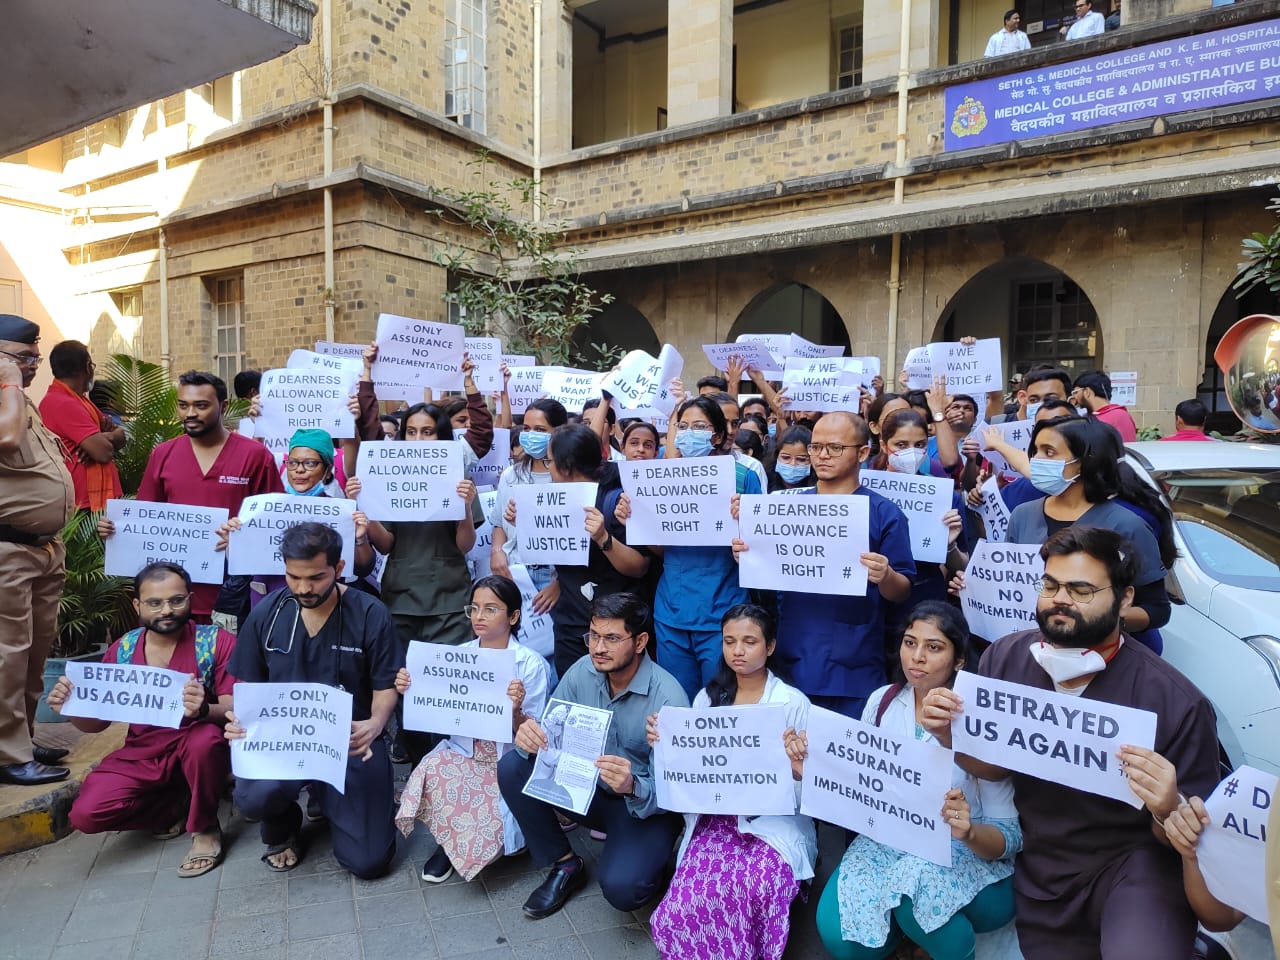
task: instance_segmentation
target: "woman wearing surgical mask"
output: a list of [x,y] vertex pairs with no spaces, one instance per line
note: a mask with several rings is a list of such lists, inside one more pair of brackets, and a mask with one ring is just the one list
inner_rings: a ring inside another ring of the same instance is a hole
[[769,493],[798,489],[816,485],[817,479],[813,470],[808,448],[812,435],[811,431],[803,427],[791,427],[784,432],[779,443],[775,460],[769,471]]
[[[1029,479],[1045,498],[1021,504],[1011,514],[1006,542],[1041,545],[1049,536],[1075,523],[1107,528],[1122,534],[1135,548],[1138,569],[1133,604],[1122,615],[1122,629],[1158,653],[1163,649],[1158,629],[1168,621],[1171,608],[1164,582],[1166,571],[1160,543],[1147,520],[1121,499],[1138,494],[1125,482],[1120,461],[1124,450],[1115,429],[1094,418],[1066,418],[1041,420],[1032,434]],[[1149,512],[1164,509],[1153,496],[1138,506]],[[1152,521],[1159,524],[1162,516],[1155,516]]]
[[[738,573],[730,546],[649,547],[650,552],[663,558],[664,564],[655,595],[654,616],[658,662],[678,679],[691,699],[717,674],[721,660],[722,636],[720,624],[725,613],[735,605],[750,602],[749,592],[738,584]],[[672,419],[665,454],[667,458],[730,455],[727,421],[718,403],[706,397],[693,397],[681,403]],[[735,461],[735,492],[761,494],[761,483],[750,469]],[[625,493],[620,496],[613,514],[624,525],[630,517],[630,501]]]

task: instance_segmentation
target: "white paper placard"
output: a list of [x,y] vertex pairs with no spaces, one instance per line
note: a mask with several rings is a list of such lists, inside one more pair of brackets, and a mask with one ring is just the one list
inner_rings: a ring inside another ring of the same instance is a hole
[[520,590],[522,598],[522,610],[518,640],[524,645],[546,658],[552,657],[554,652],[554,625],[550,611],[539,614],[534,610],[533,600],[538,591],[526,567],[521,564],[510,564],[509,569],[510,577]]
[[477,486],[496,486],[504,470],[511,465],[511,439],[510,430],[500,427],[495,429],[491,448],[485,457],[479,459],[471,469],[470,476]]
[[1141,807],[1143,802],[1134,793],[1115,753],[1123,745],[1154,748],[1157,715],[1148,711],[1047,690],[961,671],[956,675],[953,690],[963,700],[964,710],[952,720],[953,750],[1007,769]]
[[[1036,424],[1034,420],[1007,421],[989,425],[1002,433],[1006,444],[1016,449],[1023,450],[1027,449]],[[1013,472],[1004,456],[993,448],[988,447],[982,434],[979,435],[983,455],[991,465],[994,473],[1008,474]]]
[[745,493],[740,500],[739,536],[749,549],[740,555],[739,582],[742,587],[814,593],[830,593],[851,596],[866,596],[868,574],[859,557],[869,550],[869,499],[858,495],[813,495],[786,497]]
[[86,663],[70,660],[65,663],[65,675],[72,683],[71,694],[60,710],[63,717],[85,717],[110,722],[120,722],[177,729],[184,716],[183,689],[189,677],[180,671],[132,664]]
[[595,507],[598,490],[598,483],[517,484],[512,490],[517,512],[516,532],[520,556],[525,563],[587,566],[590,540],[585,528],[585,507]]
[[903,368],[907,374],[907,389],[927,389],[932,386],[932,365],[929,352],[929,346],[915,347],[909,351],[904,362]]
[[501,391],[503,386],[503,378],[501,370],[502,352],[502,344],[500,339],[491,337],[464,337],[464,349],[467,356],[474,364],[473,379],[478,390],[482,393],[487,394]]
[[862,356],[853,359],[860,361],[862,365],[864,373],[868,379],[864,383],[865,386],[872,386],[870,381],[881,374],[881,361],[879,357],[875,356]]
[[352,717],[352,695],[335,687],[316,683],[238,683],[233,687],[233,712],[246,733],[244,738],[231,741],[232,771],[236,777],[245,779],[298,781],[319,780],[344,793]]
[[1246,765],[1239,768],[1220,783],[1205,803],[1210,822],[1201,836],[1197,851],[1197,860],[1209,891],[1219,900],[1264,924],[1268,923],[1265,868],[1266,829],[1271,805],[1275,799],[1278,785],[1276,776]]
[[982,498],[981,512],[986,530],[986,539],[992,543],[1002,543],[1006,540],[1011,514],[1000,492],[997,478],[993,474],[980,487]]
[[717,372],[727,370],[731,358],[738,357],[747,369],[761,371],[772,370],[779,364],[765,345],[758,342],[740,340],[739,342],[724,344],[703,344],[703,352]]
[[895,503],[908,519],[913,558],[917,561],[939,563],[946,562],[948,531],[941,517],[952,508],[955,486],[953,480],[921,475],[914,475],[863,469],[859,475],[860,484],[880,494]]
[[788,409],[823,412],[838,411],[857,411],[860,406],[863,379],[861,362],[855,359],[839,357],[812,359],[790,357],[785,360],[782,384],[785,395],[785,404]]
[[613,397],[620,410],[640,412],[652,410],[670,415],[675,405],[675,399],[669,388],[671,380],[680,376],[684,365],[683,358],[673,346],[665,344],[656,358],[642,350],[631,351],[622,360],[616,369],[605,375],[601,387]]
[[795,784],[782,736],[788,725],[785,705],[778,703],[738,707],[688,708],[664,706],[658,714],[659,740],[653,752],[657,804],[661,809],[681,813],[733,814],[742,816],[791,815],[795,813]]
[[814,343],[799,335],[792,333],[790,337],[787,351],[785,355],[791,357],[809,359],[841,357],[844,353],[844,347],[836,345],[827,345]]
[[584,815],[593,798],[599,773],[594,763],[603,753],[612,714],[608,711],[556,699],[550,699],[540,723],[549,745],[537,753],[531,775],[522,792],[527,795]]
[[695,458],[622,462],[618,464],[623,487],[630,500],[631,514],[627,524],[627,543],[634,545],[730,545],[738,527],[731,517],[731,501],[736,489],[736,461],[727,455]]
[[108,575],[133,578],[144,566],[156,561],[169,561],[181,565],[195,583],[223,584],[225,563],[223,555],[215,550],[217,529],[229,518],[227,509],[120,499],[106,502],[106,517],[114,523],[115,533],[106,539],[104,572]]
[[524,414],[531,402],[540,398],[543,394],[542,385],[543,379],[547,372],[556,369],[549,366],[525,366],[511,367],[511,375],[508,385],[508,401],[512,415]]
[[460,390],[462,386],[461,363],[464,350],[464,329],[458,325],[420,320],[383,313],[378,316],[375,342],[379,349],[372,368],[373,381],[381,388],[382,384],[411,385],[420,389],[445,390]]
[[492,573],[491,566],[491,559],[493,528],[489,518],[496,501],[496,490],[478,492],[479,501],[485,517],[484,521],[476,530],[476,541],[472,548],[466,555],[472,581],[488,576]]
[[362,483],[358,499],[359,506],[371,520],[431,521],[438,520],[460,520],[467,516],[467,505],[457,493],[457,486],[464,478],[463,454],[458,441],[375,441],[361,443],[357,461],[357,475]]
[[344,575],[354,577],[355,529],[352,514],[356,507],[355,500],[321,497],[303,497],[279,493],[247,497],[243,502],[239,516],[241,528],[230,532],[227,550],[228,575],[285,575],[284,561],[280,551],[281,538],[290,527],[303,522],[319,522],[336,530],[342,539],[342,559],[345,563]]
[[600,387],[605,374],[567,368],[554,368],[546,371],[542,377],[541,386],[542,395],[560,402],[569,413],[581,414],[588,400],[601,397]]
[[1044,575],[1044,562],[1040,555],[1040,545],[995,543],[980,539],[975,545],[965,572],[964,588],[960,593],[962,607],[971,632],[991,642],[1011,633],[1036,628],[1037,581]]
[[531,355],[503,353],[500,358],[507,363],[508,369],[513,369],[517,367],[532,366],[537,365],[537,358]]
[[1110,378],[1112,386],[1112,394],[1109,402],[1125,407],[1134,407],[1137,403],[1137,387],[1138,377],[1136,371],[1127,371],[1121,372],[1117,371],[1110,374]]
[[949,393],[963,393],[972,395],[1003,390],[1005,382],[1001,352],[1001,344],[999,338],[986,338],[969,345],[956,342],[936,342],[929,345],[929,352],[932,377],[946,377],[946,388]]
[[815,706],[810,709],[807,732],[808,746],[801,797],[801,813],[854,830],[884,844],[942,866],[952,866],[950,829],[941,814],[945,796],[952,784],[953,753],[934,743],[898,736],[879,727]]
[[406,729],[477,738],[503,744],[512,741],[512,703],[506,690],[516,675],[516,651],[453,646],[447,644],[412,641],[408,646],[406,665],[412,683],[404,698],[404,723]]
[[314,345],[314,352],[327,356],[349,358],[353,358],[363,363],[363,352],[367,345],[363,344],[355,344],[326,341],[316,341]]
[[302,349],[295,349],[291,353],[286,364],[286,369],[304,369],[319,370],[341,375],[348,380],[346,384],[348,396],[353,395],[360,377],[363,372],[363,363],[362,354],[354,359],[346,356],[333,355]]
[[259,397],[261,412],[255,422],[255,434],[260,437],[291,437],[298,429],[320,429],[336,439],[352,438],[355,434],[355,420],[348,408],[350,390],[348,373],[309,369],[291,369],[267,370],[262,376]]

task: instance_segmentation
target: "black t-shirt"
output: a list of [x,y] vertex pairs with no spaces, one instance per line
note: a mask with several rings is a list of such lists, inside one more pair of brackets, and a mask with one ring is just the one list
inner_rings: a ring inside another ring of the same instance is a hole
[[339,603],[314,638],[308,635],[301,619],[300,608],[287,587],[269,594],[251,613],[240,630],[228,670],[236,679],[247,682],[302,682],[325,683],[353,694],[353,720],[358,721],[370,718],[373,691],[393,688],[397,671],[403,664],[402,649],[389,614],[380,599],[343,587]]

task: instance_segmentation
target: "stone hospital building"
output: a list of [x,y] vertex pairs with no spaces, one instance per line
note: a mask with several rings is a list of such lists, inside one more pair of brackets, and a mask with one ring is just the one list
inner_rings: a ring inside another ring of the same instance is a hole
[[[686,380],[708,371],[699,345],[749,332],[789,332],[900,362],[907,350],[932,338],[1001,336],[1010,375],[1037,362],[1138,372],[1137,421],[1170,429],[1174,403],[1195,394],[1230,417],[1209,357],[1224,329],[1250,311],[1280,312],[1267,294],[1235,299],[1241,237],[1274,227],[1266,208],[1280,173],[1280,22],[1271,0],[1210,7],[1210,0],[1124,0],[1119,29],[1069,42],[1059,32],[1074,17],[1072,0],[318,0],[310,41],[284,56],[132,109],[7,158],[0,166],[0,310],[19,310],[46,326],[46,338],[79,337],[101,354],[123,348],[181,369],[212,362],[226,377],[243,367],[282,365],[290,349],[317,339],[368,340],[379,312],[443,319],[442,293],[458,280],[437,260],[442,249],[474,240],[435,214],[439,191],[482,187],[473,157],[487,150],[486,177],[539,176],[552,202],[523,214],[567,221],[587,282],[617,298],[592,324],[589,339],[649,348],[671,341],[687,357]],[[981,56],[1007,5],[1019,8],[1032,49],[996,59]]]

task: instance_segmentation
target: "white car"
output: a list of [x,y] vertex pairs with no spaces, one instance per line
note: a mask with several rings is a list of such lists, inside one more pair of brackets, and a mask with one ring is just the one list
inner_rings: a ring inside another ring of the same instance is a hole
[[1174,515],[1179,556],[1167,580],[1173,607],[1170,622],[1162,628],[1164,657],[1202,690],[1215,707],[1224,766],[1233,768],[1245,763],[1280,776],[1280,444],[1251,444],[1230,442],[1159,441],[1127,444],[1129,462],[1161,491]]

